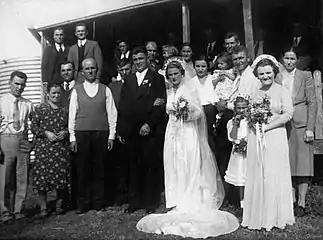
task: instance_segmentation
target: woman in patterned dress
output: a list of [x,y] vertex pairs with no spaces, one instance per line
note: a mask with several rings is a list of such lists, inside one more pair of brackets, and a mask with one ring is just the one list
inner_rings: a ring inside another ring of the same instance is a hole
[[33,168],[33,186],[38,194],[38,199],[41,210],[41,216],[45,217],[49,215],[46,205],[46,197],[48,191],[57,190],[56,214],[62,214],[66,211],[63,208],[63,200],[67,191],[68,183],[68,166],[69,168],[68,157],[69,153],[68,146],[68,131],[67,127],[68,123],[67,110],[59,105],[61,96],[61,87],[57,84],[50,84],[48,87],[48,102],[40,104],[35,110],[32,120],[31,130],[36,137],[35,154],[35,162]]

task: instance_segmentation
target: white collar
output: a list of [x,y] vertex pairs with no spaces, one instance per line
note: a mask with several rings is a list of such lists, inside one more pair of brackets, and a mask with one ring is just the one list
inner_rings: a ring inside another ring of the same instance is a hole
[[81,43],[84,47],[85,43],[86,45],[87,39],[84,39],[82,40],[78,40],[78,45],[80,48]]
[[296,67],[290,72],[288,73],[293,77],[295,77],[296,71]]
[[66,85],[69,84],[69,90],[71,90],[75,85],[75,80],[73,80],[69,82],[64,81],[63,85],[64,83],[64,91],[66,89]]
[[125,57],[125,58],[129,58],[130,51],[128,50],[125,54],[121,54],[120,59],[121,57],[121,59]]
[[55,47],[58,52],[60,48],[61,47],[64,52],[65,48],[64,43],[60,44],[59,44],[55,42]]
[[137,70],[136,75],[138,77],[143,76],[143,77],[147,74],[148,68],[147,68],[141,72],[138,72]]

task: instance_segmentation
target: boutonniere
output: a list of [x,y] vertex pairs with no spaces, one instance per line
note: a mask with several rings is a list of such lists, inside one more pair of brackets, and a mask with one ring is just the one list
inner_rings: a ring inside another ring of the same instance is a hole
[[148,85],[149,89],[151,87],[151,83],[148,79],[144,79],[142,85]]

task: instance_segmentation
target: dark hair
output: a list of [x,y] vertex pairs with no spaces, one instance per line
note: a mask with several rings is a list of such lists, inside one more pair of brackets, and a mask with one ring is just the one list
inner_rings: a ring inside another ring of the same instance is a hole
[[20,71],[13,71],[10,76],[10,82],[15,78],[13,77],[18,77],[24,79],[26,82],[27,78],[27,75],[24,73]]
[[298,49],[292,46],[288,46],[284,48],[282,54],[282,58],[284,57],[285,53],[290,52],[296,53],[295,54],[298,59],[299,57],[299,53]]
[[85,27],[86,31],[88,30],[86,24],[82,22],[78,23],[77,23],[75,27],[75,29],[78,27],[83,26],[81,27]]
[[171,68],[176,68],[180,70],[181,75],[184,75],[185,73],[185,71],[182,65],[180,65],[182,64],[176,61],[172,61],[167,65],[166,70],[166,78],[169,79],[168,74],[168,70]]
[[235,107],[237,103],[240,102],[247,102],[245,103],[249,104],[249,100],[243,97],[239,96],[238,95],[234,101],[234,105]]
[[232,58],[230,54],[227,52],[223,52],[219,54],[215,62],[215,68],[218,69],[219,60],[222,59],[223,59],[224,62],[228,65],[228,69],[234,68],[233,67]]
[[64,28],[60,26],[59,27],[55,27],[53,30],[53,35],[55,32],[55,31],[59,30],[64,32]]
[[132,63],[129,59],[125,58],[124,58],[119,61],[118,62],[117,67],[120,68],[124,67],[125,65],[130,64],[131,66]]
[[183,43],[181,46],[180,50],[183,51],[181,50],[185,47],[190,47],[190,48],[193,53],[193,49],[190,43]]
[[60,66],[64,65],[71,64],[73,68],[74,71],[75,67],[75,66],[73,62],[71,61],[64,61],[62,62],[61,62]]
[[201,54],[197,55],[195,58],[194,56],[193,63],[195,68],[195,65],[196,61],[205,61],[207,65],[207,69],[209,69],[209,65],[207,56],[203,54]]
[[273,68],[274,76],[275,78],[279,72],[279,69],[277,65],[271,60],[267,58],[263,58],[265,59],[260,60],[256,65],[253,71],[253,73],[257,78],[258,76],[258,69],[259,67],[270,66]]
[[248,58],[249,56],[249,55],[248,51],[246,47],[242,45],[237,45],[239,46],[235,46],[232,50],[232,53],[230,54],[237,54],[241,52],[244,52]]
[[121,39],[117,40],[116,44],[117,42],[117,46],[119,46],[119,44],[123,42],[129,47],[129,41],[126,39]]
[[141,47],[135,47],[132,52],[132,56],[133,55],[140,53],[145,53],[143,54],[147,55],[147,51],[146,48],[139,46]]
[[224,35],[224,39],[228,39],[234,37],[234,38],[237,42],[241,42],[239,40],[238,34],[234,32],[229,32]]
[[49,83],[47,86],[47,93],[49,93],[51,89],[51,88],[55,87],[59,87],[61,90],[62,86],[62,85],[58,83],[54,83],[56,82],[52,83]]

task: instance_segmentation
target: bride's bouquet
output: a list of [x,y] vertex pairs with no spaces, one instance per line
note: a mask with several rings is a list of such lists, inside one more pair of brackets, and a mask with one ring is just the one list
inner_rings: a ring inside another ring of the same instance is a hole
[[241,154],[246,154],[247,148],[247,142],[246,138],[241,138],[243,139],[238,139],[233,141],[233,152]]
[[269,117],[271,117],[273,115],[270,108],[270,100],[268,96],[266,94],[263,98],[250,104],[249,105],[248,111],[247,118],[249,124],[254,126],[257,125],[261,125],[261,126],[268,123]]
[[187,120],[189,113],[189,104],[187,99],[182,96],[180,96],[177,100],[176,102],[173,102],[172,107],[169,111],[169,114],[175,117],[177,121],[178,120]]

